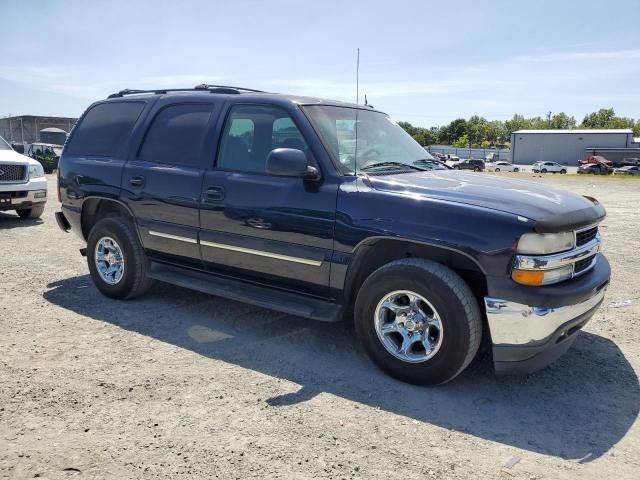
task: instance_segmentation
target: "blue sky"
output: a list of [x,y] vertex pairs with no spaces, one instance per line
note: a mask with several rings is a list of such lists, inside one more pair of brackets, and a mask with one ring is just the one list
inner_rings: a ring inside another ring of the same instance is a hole
[[618,114],[640,119],[640,1],[561,1],[384,1],[224,1],[44,1],[0,0],[0,116],[22,114],[78,116],[88,104],[120,89],[189,86],[204,82],[237,85],[278,92],[313,95],[354,101],[356,47],[361,49],[360,90],[372,104],[395,117],[422,126],[442,125],[456,118],[479,114],[491,119],[504,120],[516,112],[530,116],[563,111],[581,120],[585,113],[604,107],[613,107]]

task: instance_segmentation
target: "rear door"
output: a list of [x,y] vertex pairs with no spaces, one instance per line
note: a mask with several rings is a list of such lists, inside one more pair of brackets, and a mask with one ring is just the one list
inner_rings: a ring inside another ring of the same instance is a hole
[[200,266],[201,262],[198,240],[200,194],[205,166],[203,160],[204,139],[214,116],[214,106],[209,102],[175,103],[159,100],[149,118],[145,134],[137,149],[125,165],[122,182],[123,194],[136,217],[142,242],[152,257]]

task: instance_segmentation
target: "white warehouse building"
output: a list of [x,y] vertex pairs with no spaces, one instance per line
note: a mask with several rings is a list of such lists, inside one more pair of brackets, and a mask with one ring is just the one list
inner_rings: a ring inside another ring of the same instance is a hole
[[594,151],[617,149],[637,149],[640,156],[640,144],[634,142],[632,129],[571,129],[569,130],[522,130],[514,131],[511,135],[511,161],[515,164],[529,165],[539,161],[552,161],[571,166],[577,165],[578,161],[592,155]]

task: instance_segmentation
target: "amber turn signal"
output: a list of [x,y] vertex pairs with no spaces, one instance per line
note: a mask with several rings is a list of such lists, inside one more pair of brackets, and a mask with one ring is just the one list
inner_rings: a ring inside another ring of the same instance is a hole
[[543,271],[533,271],[513,269],[512,274],[512,279],[516,282],[523,285],[535,286],[539,286],[543,284],[545,276]]

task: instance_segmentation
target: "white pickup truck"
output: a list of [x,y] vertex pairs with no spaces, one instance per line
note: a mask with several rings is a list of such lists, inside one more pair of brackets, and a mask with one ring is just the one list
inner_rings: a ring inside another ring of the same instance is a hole
[[38,218],[43,214],[47,196],[47,181],[44,174],[44,169],[40,163],[13,150],[9,144],[0,136],[0,211],[16,211],[19,216],[24,219],[31,218]]

